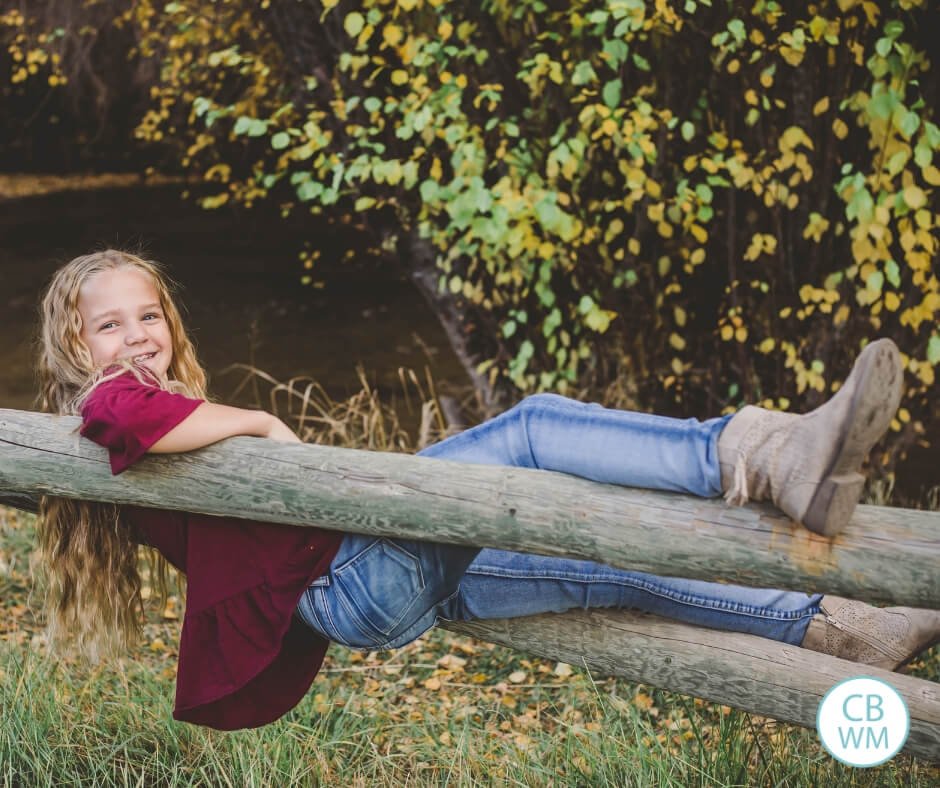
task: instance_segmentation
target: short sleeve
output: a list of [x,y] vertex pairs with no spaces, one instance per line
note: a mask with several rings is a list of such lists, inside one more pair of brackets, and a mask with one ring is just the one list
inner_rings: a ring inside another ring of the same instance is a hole
[[131,372],[127,373],[100,385],[92,391],[81,410],[83,423],[79,434],[109,449],[112,475],[120,474],[148,451],[150,447],[192,413],[203,401],[167,391],[138,381]]

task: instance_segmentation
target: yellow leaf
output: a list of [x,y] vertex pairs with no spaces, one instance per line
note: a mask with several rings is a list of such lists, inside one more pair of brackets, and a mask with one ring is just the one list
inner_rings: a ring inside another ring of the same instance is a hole
[[393,84],[400,86],[406,84],[409,80],[408,73],[402,69],[395,69],[391,75],[391,80]]
[[932,186],[936,186],[940,185],[940,171],[935,165],[929,165],[923,172],[923,176],[925,181]]
[[748,331],[746,327],[742,326],[735,330],[735,338],[737,341],[742,343],[746,341],[748,335]]
[[544,259],[552,257],[554,253],[555,249],[554,245],[547,241],[543,241],[538,248],[538,255]]
[[383,38],[386,44],[392,47],[396,46],[401,42],[403,35],[401,28],[393,24],[387,24],[383,30]]
[[830,101],[828,97],[824,97],[815,104],[813,108],[814,117],[824,113],[828,110]]
[[664,238],[671,238],[674,232],[673,227],[670,223],[663,221],[657,225],[658,233]]
[[727,70],[729,74],[734,74],[738,72],[740,68],[740,61],[736,58],[728,62]]
[[845,139],[848,133],[848,127],[845,122],[838,118],[833,121],[832,128],[833,132],[838,139]]
[[746,91],[744,97],[746,102],[751,105],[756,106],[759,102],[757,94],[752,88]]
[[442,40],[447,40],[453,32],[453,26],[450,21],[445,19],[439,24],[438,29],[438,34]]
[[910,414],[907,409],[902,407],[897,413],[898,417],[902,423],[906,423],[910,421]]
[[700,244],[704,244],[708,238],[708,233],[704,228],[697,224],[692,224],[689,229],[692,234]]
[[734,334],[734,329],[730,324],[726,324],[721,327],[720,334],[722,339],[726,341],[730,340]]
[[766,354],[772,351],[775,346],[775,340],[772,338],[767,338],[761,342],[758,349],[762,353]]
[[893,292],[886,293],[884,298],[885,308],[890,311],[896,311],[900,304],[900,300],[897,294]]
[[906,204],[911,208],[915,210],[922,207],[926,202],[926,197],[923,191],[918,187],[914,185],[906,187],[903,191],[903,197]]
[[685,310],[679,306],[674,306],[674,318],[676,322],[680,327],[685,325],[687,317]]
[[365,19],[362,14],[356,12],[352,12],[345,17],[344,24],[344,29],[350,37],[356,37],[362,30],[365,24]]
[[649,710],[653,705],[653,700],[647,693],[638,692],[634,699],[634,705],[641,710]]
[[641,252],[641,247],[639,241],[635,238],[630,238],[627,245],[629,252],[633,255],[637,255]]
[[434,691],[439,690],[441,686],[441,682],[439,678],[435,677],[431,677],[423,682],[423,686],[428,689]]
[[670,345],[675,349],[680,351],[686,348],[686,341],[680,336],[674,332],[670,334],[669,341]]
[[690,257],[690,262],[694,265],[698,265],[705,261],[706,254],[705,249],[700,247],[693,251]]

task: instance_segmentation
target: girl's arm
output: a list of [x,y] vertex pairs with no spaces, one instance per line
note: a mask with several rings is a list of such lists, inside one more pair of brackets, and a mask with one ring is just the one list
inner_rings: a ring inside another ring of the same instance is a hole
[[200,448],[228,437],[239,435],[250,435],[284,441],[301,442],[290,428],[274,415],[260,410],[251,410],[213,403],[203,402],[182,421],[153,444],[148,451],[157,454],[184,452]]

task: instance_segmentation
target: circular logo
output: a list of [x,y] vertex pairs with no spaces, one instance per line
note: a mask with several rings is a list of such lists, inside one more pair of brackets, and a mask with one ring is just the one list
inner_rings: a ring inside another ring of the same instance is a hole
[[905,700],[893,687],[883,680],[868,676],[856,676],[842,681],[832,687],[823,698],[817,710],[817,729],[824,747],[836,759],[852,766],[867,767],[878,765],[892,758],[901,748],[908,737],[910,726],[910,714]]

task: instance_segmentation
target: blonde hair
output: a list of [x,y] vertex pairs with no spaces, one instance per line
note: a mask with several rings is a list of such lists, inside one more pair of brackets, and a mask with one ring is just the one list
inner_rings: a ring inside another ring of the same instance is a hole
[[[129,370],[141,381],[199,399],[206,399],[206,374],[200,365],[171,295],[172,282],[159,264],[127,252],[109,249],[75,258],[55,272],[41,301],[38,373],[39,391],[35,405],[43,412],[79,416],[82,403],[97,386]],[[120,505],[42,495],[37,522],[38,547],[30,563],[45,582],[44,608],[47,642],[53,654],[76,651],[93,662],[112,657],[137,642],[141,628],[142,601],[138,542],[131,523],[122,514]],[[165,375],[159,376],[127,359],[97,366],[82,336],[82,320],[77,305],[81,286],[96,274],[117,269],[133,269],[149,275],[158,294],[171,339],[172,361]],[[151,547],[143,549],[159,599],[165,601],[168,593],[168,567],[164,557]],[[115,372],[104,372],[117,363],[121,367]],[[145,382],[142,371],[151,373]]]

